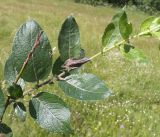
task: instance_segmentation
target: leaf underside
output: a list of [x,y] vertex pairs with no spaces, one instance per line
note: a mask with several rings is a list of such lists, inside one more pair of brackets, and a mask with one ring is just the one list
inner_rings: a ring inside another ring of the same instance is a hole
[[26,109],[23,103],[19,102],[15,102],[17,103],[14,103],[13,108],[14,106],[14,111],[16,115],[21,121],[25,121],[26,117]]
[[125,44],[121,46],[120,49],[121,52],[123,56],[127,59],[133,61],[131,60],[141,63],[147,63],[148,61],[145,55],[142,51],[138,49],[133,47],[134,46],[127,44]]

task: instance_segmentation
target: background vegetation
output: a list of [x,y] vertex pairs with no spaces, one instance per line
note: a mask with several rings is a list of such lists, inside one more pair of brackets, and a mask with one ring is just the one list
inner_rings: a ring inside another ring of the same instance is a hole
[[148,12],[146,13],[154,14],[155,11],[160,11],[160,1],[158,0],[75,0],[75,2],[85,3],[90,4],[95,6],[98,5],[103,5],[107,3],[111,4],[115,6],[118,6],[131,5],[129,6],[133,5],[137,7],[143,11]]
[[[149,61],[147,65],[143,64],[139,64],[125,60],[116,50],[110,52],[102,57],[95,59],[93,63],[86,64],[83,69],[86,72],[91,72],[97,75],[106,82],[109,88],[113,90],[113,94],[109,99],[95,103],[90,102],[90,103],[78,101],[68,97],[65,97],[56,84],[54,87],[50,86],[45,87],[39,90],[43,91],[47,90],[60,96],[70,105],[72,113],[72,126],[75,130],[75,134],[70,137],[149,137],[159,137],[160,133],[160,82],[160,61],[159,40],[148,38],[138,38],[133,41],[134,45],[142,49],[148,57]],[[88,5],[78,4],[68,0],[30,0],[0,0],[0,80],[3,81],[3,69],[5,62],[8,57],[11,50],[12,41],[17,28],[22,23],[31,18],[36,20],[41,25],[48,36],[53,48],[57,46],[57,39],[61,24],[68,15],[73,14],[79,24],[81,36],[81,45],[87,52],[87,56],[90,57],[99,50],[100,52],[101,41],[101,37],[105,28],[115,13],[120,10],[119,8],[103,7],[93,7]],[[5,116],[5,122],[14,130],[14,137],[39,137],[60,137],[63,135],[52,134],[40,129],[36,123],[28,116],[25,123],[20,122],[16,117],[12,119],[10,116],[13,115],[11,107],[7,110],[10,114]],[[135,27],[134,32],[137,34],[141,21],[149,16],[137,11],[136,12],[130,9],[127,12],[130,19]],[[53,58],[54,60],[59,56],[55,53]]]

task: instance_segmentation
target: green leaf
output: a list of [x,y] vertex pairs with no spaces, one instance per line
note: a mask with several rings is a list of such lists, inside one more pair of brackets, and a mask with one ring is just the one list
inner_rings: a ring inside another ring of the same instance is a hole
[[60,70],[62,70],[61,66],[65,63],[61,61],[60,57],[59,56],[54,63],[52,68],[52,72],[53,76],[58,75],[61,73],[63,72]]
[[14,111],[16,115],[21,121],[25,121],[26,117],[26,109],[23,103],[19,102],[15,102],[17,103],[14,103],[13,108],[14,106]]
[[76,21],[73,16],[69,16],[64,22],[62,25],[61,30],[59,34],[58,41],[58,45],[61,61],[64,62],[68,59],[71,58],[79,59],[81,54],[80,41],[80,36],[78,24],[77,25]]
[[121,17],[124,13],[126,11],[122,10],[120,11],[114,15],[112,19],[112,24],[113,22],[118,29],[119,27],[119,22]]
[[98,78],[95,75],[91,74],[73,74],[75,75],[71,75],[67,77],[66,77],[64,81],[59,81],[59,85],[62,90],[63,90],[65,94],[72,97],[76,99],[83,100],[101,100],[107,98],[111,93],[111,92],[106,86],[104,82],[103,82]]
[[45,77],[50,73],[52,65],[52,52],[50,43],[46,35],[41,28],[38,23],[33,20],[31,20],[26,22],[20,27],[15,36],[13,43],[12,53],[14,58],[14,64],[17,71],[19,73],[25,61],[32,49],[36,41],[37,36],[41,33],[40,37],[40,41],[38,45],[32,55],[21,76],[25,81],[32,82],[37,81]]
[[125,45],[121,45],[120,50],[122,54],[126,59],[133,60],[138,62],[147,63],[148,62],[146,57],[142,51],[138,49],[137,49],[133,46],[129,44],[123,44]]
[[112,42],[112,38],[115,36],[113,34],[115,30],[115,25],[112,23],[110,23],[106,28],[103,35],[102,39],[102,43],[103,47],[107,46],[108,45]]
[[2,90],[1,89],[0,87],[0,120],[1,118],[3,115],[3,114],[5,107],[5,98]]
[[85,56],[85,50],[81,48],[80,53],[80,58],[79,59],[86,57]]
[[143,21],[140,27],[140,31],[142,32],[150,29],[150,27],[152,23],[155,18],[155,17],[152,16],[148,18]]
[[160,32],[160,17],[158,17],[154,19],[150,27],[151,32]]
[[[11,54],[7,60],[4,68],[4,77],[7,82],[8,85],[12,85],[16,78],[17,73],[14,63],[14,56]],[[25,84],[23,79],[20,78],[18,81],[18,84],[21,85],[22,88],[24,88]]]
[[4,123],[0,123],[0,137],[12,137],[13,135],[11,128],[9,127],[5,124]]
[[114,47],[116,43],[122,40],[122,37],[120,33],[119,27],[119,23],[120,19],[124,12],[125,11],[120,11],[122,12],[119,12],[113,16],[111,23],[107,26],[103,35],[102,39],[102,43],[103,47],[108,48]]
[[21,86],[16,84],[12,84],[14,85],[8,87],[8,91],[11,97],[11,98],[16,99],[24,97],[23,96],[23,92]]
[[141,31],[140,36],[144,36],[142,35],[148,36],[152,35],[152,34],[160,31],[160,18],[159,17],[155,18],[157,17],[151,17],[147,18],[141,25],[140,30],[140,33]]
[[123,15],[120,17],[119,24],[119,29],[122,37],[126,40],[127,40],[132,32],[132,24],[128,22],[128,20],[126,12],[124,11]]
[[42,128],[46,129],[51,132],[64,133],[69,133],[72,131],[70,125],[70,114],[71,116],[69,109],[63,101],[62,99],[61,99],[57,96],[56,95],[45,92],[41,92],[36,96],[31,99],[29,103],[29,110],[31,115],[37,122]]

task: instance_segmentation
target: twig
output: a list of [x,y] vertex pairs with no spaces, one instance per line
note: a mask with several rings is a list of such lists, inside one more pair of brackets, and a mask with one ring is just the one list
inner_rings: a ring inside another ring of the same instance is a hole
[[64,81],[63,75],[64,77],[66,73],[65,72],[64,70],[62,73],[61,73],[57,76],[58,80]]
[[54,81],[52,77],[51,79],[49,79],[38,85],[37,85],[31,89],[29,89],[29,90],[24,92],[23,95],[24,96],[29,95],[32,91],[36,90],[45,85],[50,84],[54,84]]
[[[113,47],[109,48],[104,47],[102,50],[102,51],[99,52],[91,57],[90,56],[90,60],[92,60],[97,57],[103,53],[107,52],[115,48],[116,48],[120,45],[125,43],[127,41],[123,40],[118,43],[116,43]],[[156,30],[156,29],[160,27],[158,26],[159,27],[155,27],[149,30],[144,31],[137,34],[133,36],[132,36],[127,40],[130,40],[138,37],[143,35],[147,33],[149,33]]]
[[24,62],[22,67],[14,82],[16,84],[18,81],[20,77],[23,72],[29,61],[32,56],[33,53],[38,46],[40,42],[40,38],[43,31],[40,31],[37,36],[35,41],[34,45],[31,50],[28,54],[26,59],[25,62]]
[[9,95],[6,101],[5,106],[5,107],[2,114],[0,121],[0,124],[2,122],[5,112],[7,108],[10,104],[12,101],[9,99],[11,99]]

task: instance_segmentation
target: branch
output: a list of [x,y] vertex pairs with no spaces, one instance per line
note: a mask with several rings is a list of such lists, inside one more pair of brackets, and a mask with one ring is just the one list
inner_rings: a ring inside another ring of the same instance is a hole
[[[121,41],[113,46],[113,47],[110,48],[104,47],[101,52],[99,52],[91,57],[90,56],[90,60],[91,60],[97,57],[103,53],[104,53],[118,47],[120,45],[125,43],[127,41],[123,40]],[[133,36],[128,39],[129,40],[136,38],[143,35],[147,33],[149,33],[156,30],[156,29],[160,27],[154,27],[156,28],[152,28],[152,29],[141,32],[136,35]]]
[[[33,91],[38,89],[44,86],[45,85],[50,84],[54,84],[54,79],[52,78],[50,79],[49,79],[38,85],[37,85],[31,89],[29,89],[29,90],[24,92],[23,95],[24,96],[28,95]],[[57,80],[57,79],[56,78],[56,80]]]
[[40,42],[40,38],[42,34],[43,31],[40,31],[37,35],[34,45],[31,50],[28,54],[26,59],[25,62],[24,62],[22,67],[14,82],[16,84],[18,81],[20,77],[23,72],[29,61],[32,56],[33,53],[38,46]]
[[0,124],[2,122],[5,112],[7,108],[12,102],[11,98],[10,97],[9,95],[8,97],[5,104],[5,108],[4,108],[2,116],[0,120]]

